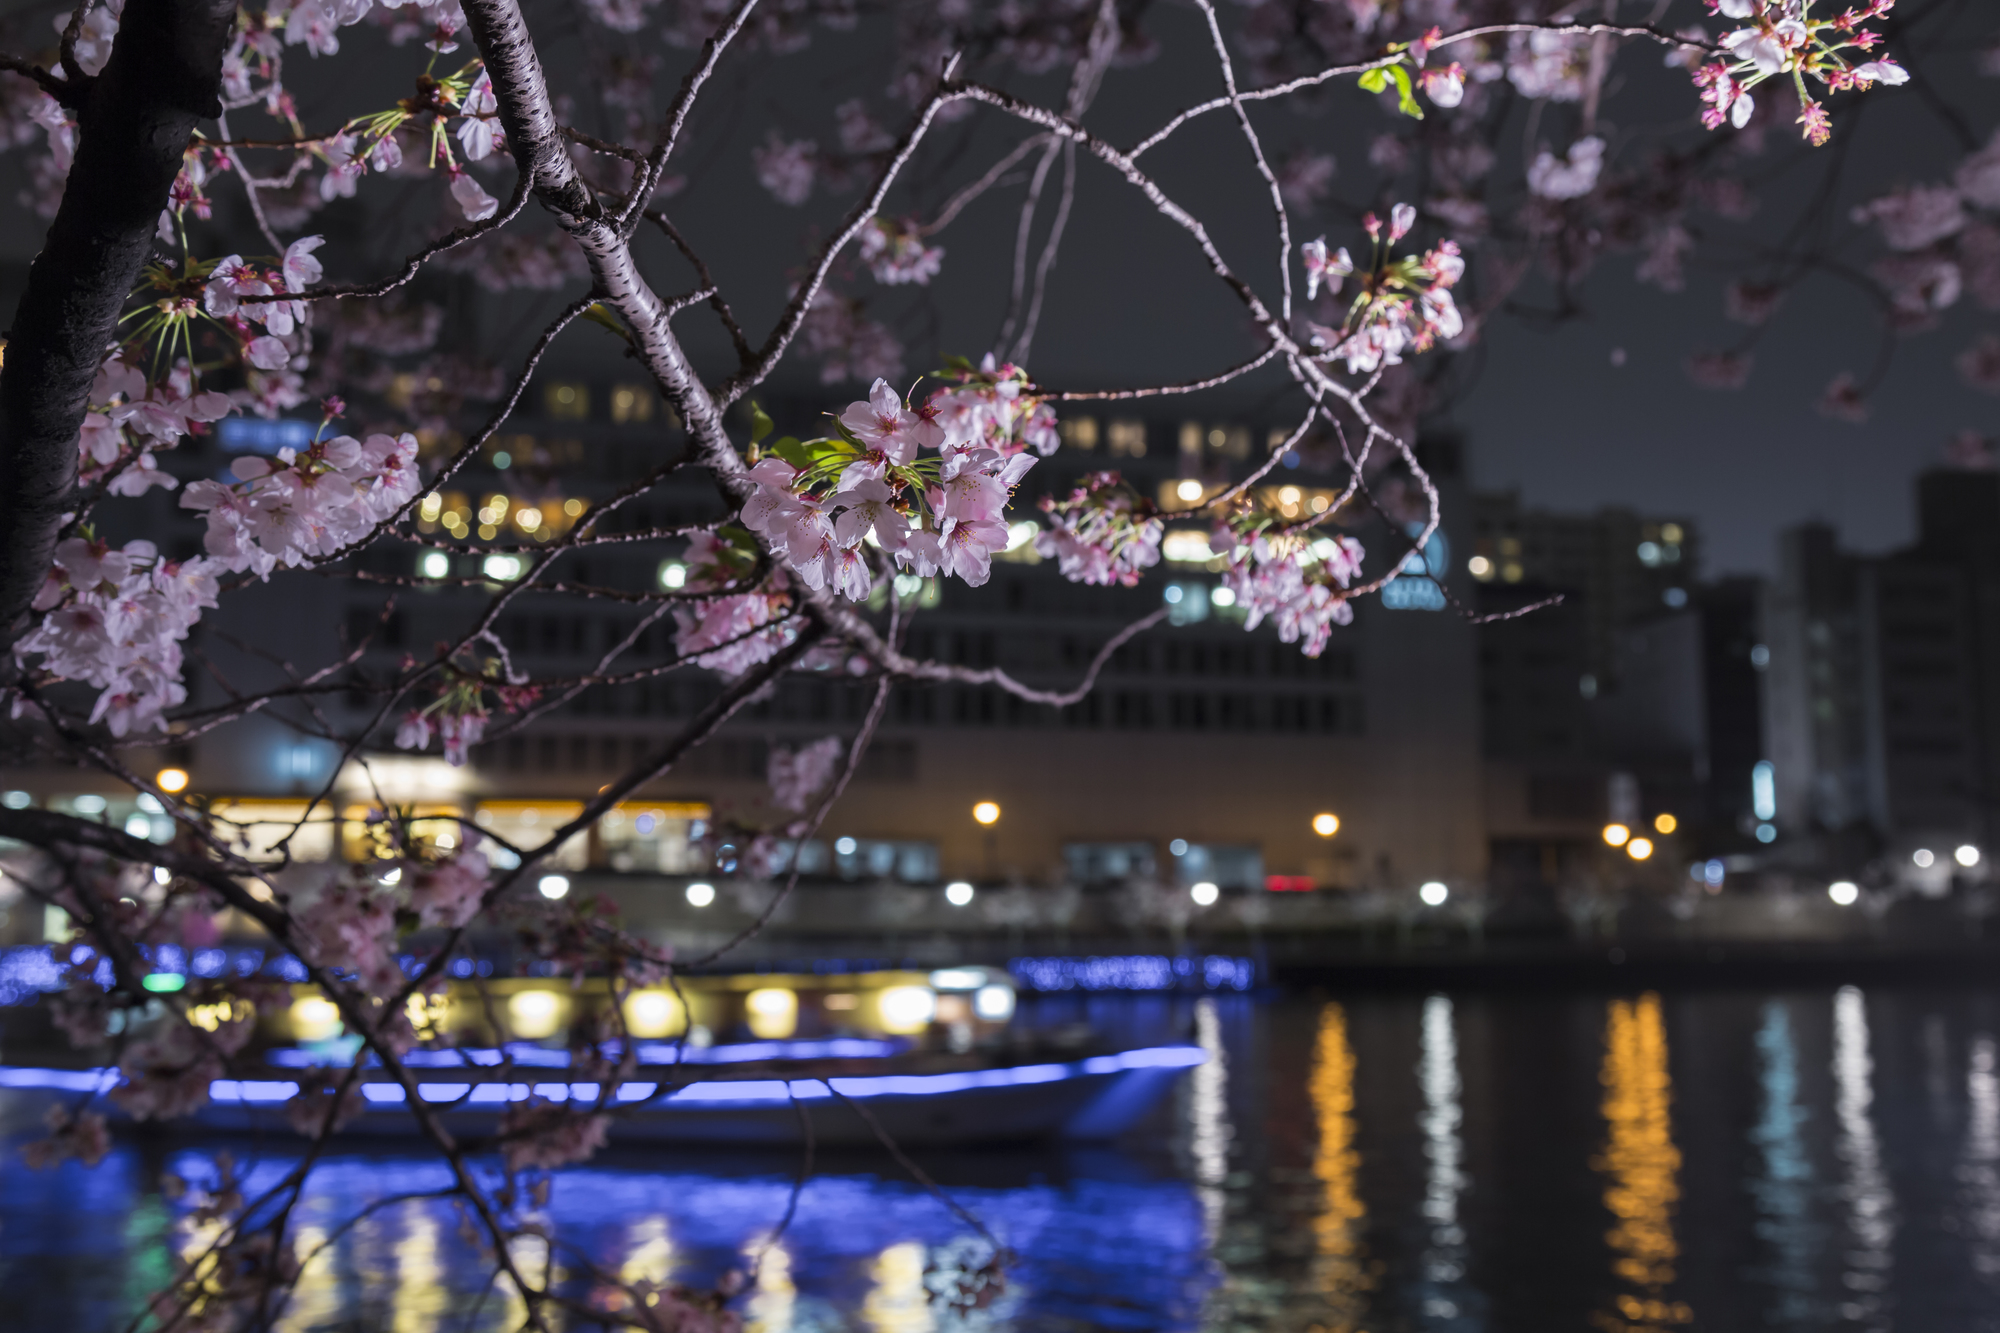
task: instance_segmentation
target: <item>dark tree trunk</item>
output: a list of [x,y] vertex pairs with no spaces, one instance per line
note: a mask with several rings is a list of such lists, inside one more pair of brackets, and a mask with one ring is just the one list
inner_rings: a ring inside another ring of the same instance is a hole
[[79,141],[59,210],[30,272],[26,291],[14,314],[0,378],[0,643],[11,642],[50,564],[63,513],[72,499],[78,465],[77,441],[95,372],[116,332],[121,310],[149,255],[157,222],[198,121],[219,115],[221,64],[235,16],[235,0],[128,0],[107,66],[84,94],[78,107]]

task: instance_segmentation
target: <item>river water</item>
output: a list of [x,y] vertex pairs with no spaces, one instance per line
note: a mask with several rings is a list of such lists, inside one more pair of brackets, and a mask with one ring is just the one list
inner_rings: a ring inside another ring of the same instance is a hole
[[[558,1179],[544,1213],[563,1242],[552,1259],[572,1295],[609,1300],[591,1267],[620,1278],[709,1282],[762,1251],[761,1280],[738,1304],[752,1333],[1143,1330],[1462,1331],[1845,1329],[1954,1333],[2000,1330],[2000,995],[1977,990],[1852,989],[1605,994],[1399,994],[1260,999],[1039,1001],[1023,1021],[1085,1022],[1134,1041],[1185,1033],[1213,1053],[1129,1143],[1114,1150],[921,1153],[921,1164],[1018,1254],[1004,1296],[965,1315],[928,1298],[947,1272],[981,1263],[984,1247],[949,1209],[883,1159],[823,1156],[781,1241],[766,1245],[791,1195],[794,1158],[615,1152]],[[167,1171],[199,1182],[220,1147],[245,1164],[253,1188],[296,1160],[277,1136],[267,1141],[127,1141],[99,1168],[30,1173],[9,1153],[0,1183],[0,1327],[85,1333],[117,1327],[198,1233],[157,1185]],[[407,1201],[348,1223],[372,1198],[444,1185],[444,1173],[413,1151],[388,1149],[334,1158],[316,1171],[296,1216],[303,1250],[316,1249],[281,1328],[349,1333],[518,1327],[519,1303],[485,1281],[448,1205]],[[25,1132],[21,1107],[0,1105],[6,1131]]]

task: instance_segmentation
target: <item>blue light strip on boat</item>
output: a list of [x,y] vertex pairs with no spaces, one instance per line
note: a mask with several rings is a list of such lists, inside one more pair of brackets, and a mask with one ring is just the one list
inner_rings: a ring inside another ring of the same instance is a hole
[[[1195,1046],[1145,1048],[1078,1061],[923,1075],[877,1075],[833,1077],[833,1089],[848,1098],[936,1096],[981,1089],[1042,1084],[1140,1069],[1182,1069],[1201,1064],[1206,1056]],[[497,1083],[423,1082],[417,1092],[422,1101],[483,1107],[525,1100],[531,1095],[552,1102],[597,1102],[602,1092],[596,1082],[556,1083]],[[670,1095],[676,1104],[730,1106],[776,1105],[830,1097],[824,1079],[718,1081],[692,1084]],[[30,1068],[0,1068],[0,1087],[87,1091],[110,1088],[116,1071],[107,1069],[80,1071]],[[215,1104],[261,1106],[280,1104],[297,1095],[298,1085],[290,1080],[213,1080],[209,1095]],[[391,1083],[364,1083],[361,1092],[372,1107],[390,1107],[405,1103],[404,1087]],[[659,1093],[658,1083],[625,1083],[616,1090],[614,1103],[646,1101]]]
[[[665,1041],[641,1041],[635,1049],[640,1063],[650,1065],[705,1065],[767,1060],[840,1058],[879,1059],[899,1053],[907,1043],[881,1039],[835,1038],[814,1040],[742,1042],[709,1047],[683,1046]],[[403,1059],[412,1068],[496,1067],[509,1060],[516,1065],[537,1068],[567,1068],[571,1060],[568,1052],[517,1041],[502,1048],[470,1048],[436,1051],[411,1051]],[[345,1065],[349,1056],[338,1051],[283,1047],[266,1053],[266,1062],[282,1068],[304,1068],[325,1065]],[[604,1055],[616,1059],[617,1043],[606,1043]]]

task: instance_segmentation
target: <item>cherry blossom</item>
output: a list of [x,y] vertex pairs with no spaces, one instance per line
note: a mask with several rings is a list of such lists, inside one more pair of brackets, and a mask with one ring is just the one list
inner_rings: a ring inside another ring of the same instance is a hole
[[1555,200],[1575,199],[1587,195],[1595,188],[1602,169],[1606,142],[1597,136],[1587,136],[1574,141],[1563,159],[1556,159],[1547,148],[1543,148],[1528,169],[1527,178],[1530,190],[1540,197]]
[[1318,657],[1329,642],[1333,627],[1352,623],[1353,611],[1343,591],[1359,576],[1363,551],[1357,540],[1345,535],[1312,539],[1298,534],[1272,531],[1257,532],[1246,541],[1227,527],[1218,531],[1210,545],[1233,553],[1223,581],[1245,613],[1247,630],[1271,618],[1283,643],[1299,643],[1305,656]]
[[1687,359],[1686,367],[1691,379],[1700,387],[1715,389],[1740,389],[1747,383],[1753,364],[1751,356],[1730,352],[1696,352]]
[[513,1104],[500,1116],[497,1131],[506,1168],[510,1173],[533,1169],[549,1170],[587,1160],[605,1144],[610,1125],[609,1116],[573,1111],[563,1106],[535,1100]]
[[451,177],[450,192],[468,221],[483,221],[497,214],[499,203],[468,173],[461,172]]
[[812,799],[828,786],[844,759],[846,744],[840,736],[831,736],[794,750],[774,746],[768,761],[767,778],[775,804],[790,811],[803,813]]
[[1831,91],[1864,90],[1878,84],[1894,86],[1908,81],[1908,72],[1891,59],[1877,58],[1854,63],[1853,56],[1871,51],[1882,39],[1882,34],[1861,24],[1888,15],[1896,0],[1869,0],[1831,19],[1812,17],[1814,0],[1710,0],[1711,11],[1749,24],[1724,34],[1718,44],[1728,56],[1697,67],[1692,74],[1705,106],[1703,124],[1714,130],[1726,119],[1739,130],[1748,124],[1755,107],[1750,90],[1769,79],[1790,80],[1799,99],[1802,136],[1815,147],[1825,144],[1831,136],[1831,120],[1822,102],[1809,92],[1808,78]]
[[[1339,329],[1308,321],[1311,341],[1323,359],[1344,358],[1350,374],[1369,373],[1386,365],[1400,365],[1404,351],[1427,352],[1437,341],[1457,338],[1466,328],[1451,291],[1466,270],[1458,245],[1447,239],[1422,255],[1393,259],[1394,244],[1415,224],[1415,209],[1400,203],[1393,211],[1386,239],[1380,220],[1370,213],[1362,223],[1374,242],[1373,261]],[[1344,250],[1334,264],[1326,262],[1323,239],[1302,246],[1309,275],[1331,272],[1347,264]]]
[[207,512],[207,554],[223,568],[267,577],[278,566],[298,566],[359,542],[411,500],[418,491],[415,436],[375,434],[360,442],[346,435],[321,440],[302,453],[282,449],[275,464],[261,457],[240,457],[232,466],[234,484],[203,479],[188,485],[181,506]]
[[1902,189],[1853,209],[1852,218],[1857,223],[1874,223],[1891,249],[1902,251],[1920,250],[1963,229],[1967,220],[1958,191],[1950,187],[1917,186]]
[[943,248],[924,245],[921,232],[914,222],[877,217],[859,234],[859,255],[877,281],[885,285],[926,284],[941,271]]
[[1329,256],[1324,236],[1301,245],[1301,256],[1308,283],[1307,300],[1315,299],[1323,282],[1330,293],[1338,293],[1342,280],[1353,272],[1353,262],[1346,249],[1342,247]]
[[185,701],[186,691],[181,682],[182,642],[203,610],[216,606],[217,586],[210,563],[202,558],[180,564],[163,560],[152,542],[133,540],[117,551],[79,536],[59,544],[54,568],[34,606],[47,613],[40,624],[17,645],[16,655],[40,654],[42,669],[59,678],[81,680],[101,690],[90,720],[107,721],[116,736],[161,728],[163,710]]
[[781,203],[795,207],[803,204],[811,194],[817,172],[817,145],[810,140],[785,141],[773,130],[765,145],[752,151],[758,182]]
[[1036,548],[1043,557],[1057,560],[1060,574],[1075,583],[1135,586],[1145,570],[1158,563],[1165,526],[1153,506],[1112,472],[1090,473],[1065,500],[1045,495],[1040,504],[1051,525],[1036,535]]
[[1969,386],[1987,393],[2000,394],[2000,338],[1991,333],[1985,333],[1954,360],[1960,375]]

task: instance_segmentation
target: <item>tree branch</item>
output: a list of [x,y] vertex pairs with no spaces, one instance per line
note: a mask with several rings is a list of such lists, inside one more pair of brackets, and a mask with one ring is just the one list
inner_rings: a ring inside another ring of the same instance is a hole
[[78,438],[95,375],[117,331],[119,315],[150,254],[157,222],[199,120],[220,115],[221,62],[234,19],[234,0],[133,0],[126,6],[107,67],[81,99],[77,150],[60,206],[13,317],[0,384],[0,622],[0,644],[10,643],[48,569],[78,471]]

